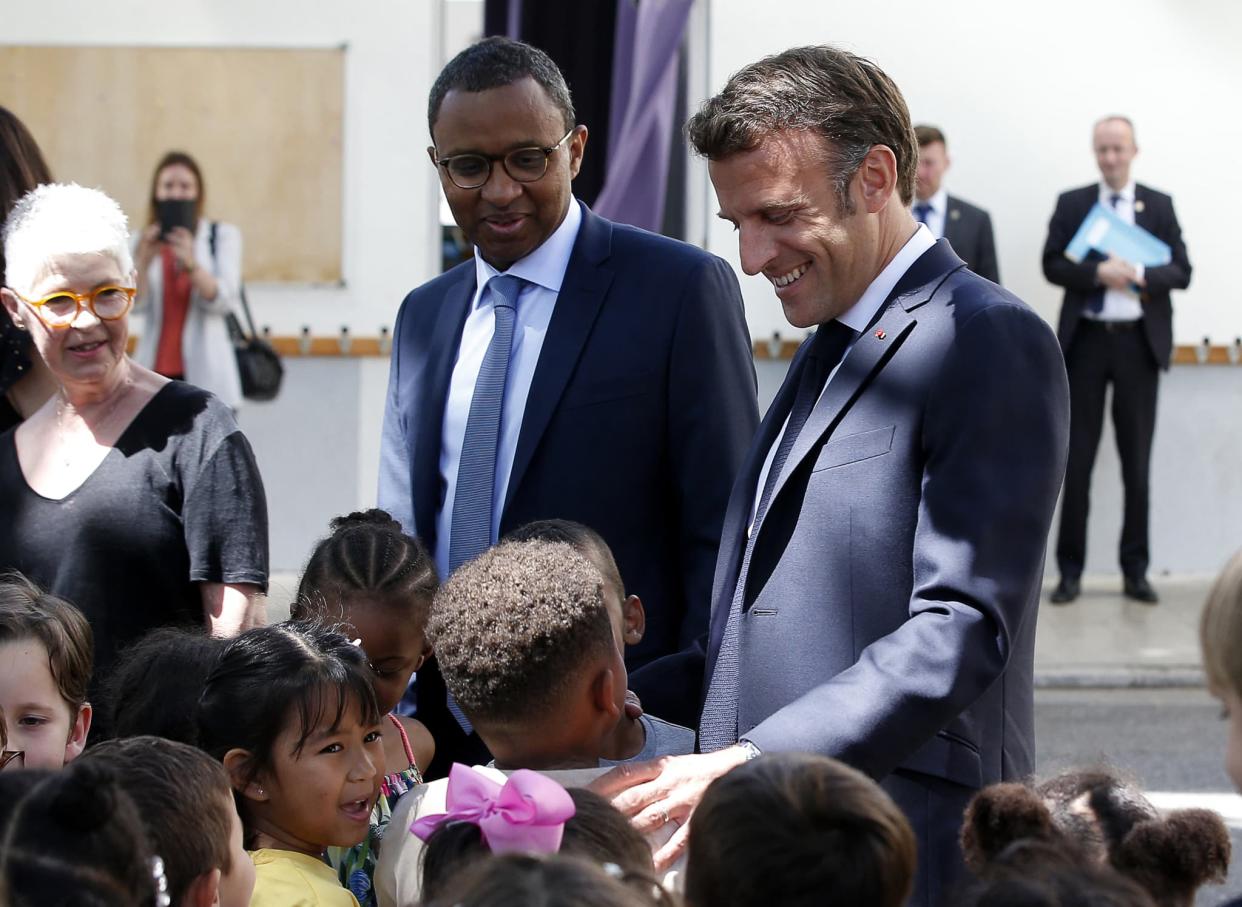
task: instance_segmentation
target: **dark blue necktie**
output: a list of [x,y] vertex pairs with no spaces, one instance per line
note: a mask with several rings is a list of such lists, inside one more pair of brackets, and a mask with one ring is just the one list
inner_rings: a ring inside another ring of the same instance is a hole
[[[1093,314],[1099,314],[1103,310],[1106,288],[1100,287],[1092,294],[1087,303],[1087,311]],[[1109,198],[1109,204],[1115,211],[1123,197],[1118,193],[1112,193]]]
[[833,368],[840,362],[855,334],[851,328],[835,320],[820,327],[811,343],[785,429],[769,468],[745,548],[741,566],[700,722],[700,751],[706,753],[722,749],[738,741],[738,724],[739,659],[738,654],[740,617],[745,596],[749,567],[755,544],[777,482],[791,450],[815,405]]
[[932,209],[931,205],[927,203],[919,203],[913,206],[913,213],[917,221],[926,225],[928,222],[928,218]]

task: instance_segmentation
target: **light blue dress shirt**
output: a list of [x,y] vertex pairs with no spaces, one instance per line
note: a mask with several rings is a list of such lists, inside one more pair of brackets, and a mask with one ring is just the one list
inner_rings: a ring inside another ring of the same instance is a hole
[[[583,217],[577,201],[572,199],[563,222],[546,241],[503,273],[519,276],[527,282],[519,296],[497,447],[491,540],[496,541],[529,389]],[[439,468],[445,494],[436,517],[437,523],[435,559],[440,578],[447,578],[452,516],[460,457],[474,388],[496,324],[488,280],[500,273],[475,252],[476,289],[464,327],[452,373],[445,407]]]

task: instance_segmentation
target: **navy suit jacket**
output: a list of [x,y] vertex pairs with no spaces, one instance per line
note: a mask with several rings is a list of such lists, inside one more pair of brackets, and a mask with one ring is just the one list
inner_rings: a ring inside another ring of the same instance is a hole
[[[765,751],[811,751],[840,759],[879,779],[908,814],[920,843],[919,904],[937,902],[940,882],[951,876],[962,807],[980,785],[1026,776],[1034,769],[1033,646],[1046,539],[1064,470],[1068,441],[1068,387],[1061,353],[1049,326],[1015,296],[969,272],[943,239],[918,259],[898,283],[875,323],[859,337],[810,414],[779,476],[752,555],[739,632],[739,732]],[[793,401],[807,349],[803,346],[765,419],[730,498],[716,570],[707,675],[710,679],[738,576],[759,471]]]
[[971,270],[980,276],[995,283],[1000,283],[999,272],[992,225],[988,212],[960,198],[948,195],[943,236]]
[[[649,712],[693,727],[697,722],[703,655],[679,654],[706,636],[713,570],[729,491],[758,423],[756,384],[750,340],[737,278],[727,263],[692,246],[598,217],[583,206],[583,220],[539,357],[528,396],[500,526],[500,535],[538,518],[574,519],[598,531],[610,545],[628,592],[641,596],[648,614],[645,639],[626,653],[633,687]],[[436,514],[444,497],[439,465],[446,398],[462,330],[476,286],[474,261],[467,262],[414,290],[404,300],[396,321],[383,438],[379,502],[433,549],[436,541]],[[429,715],[420,691],[419,718]]]
[[[1144,332],[1156,363],[1163,369],[1169,368],[1172,349],[1172,311],[1170,290],[1188,288],[1192,270],[1171,197],[1138,183],[1135,190],[1135,223],[1169,245],[1173,251],[1170,264],[1144,269],[1146,285],[1140,294]],[[1099,182],[1064,193],[1059,197],[1050,222],[1043,254],[1043,271],[1048,281],[1065,289],[1058,327],[1058,335],[1063,349],[1068,351],[1085,306],[1103,288],[1096,280],[1096,270],[1101,256],[1094,252],[1078,264],[1065,257],[1064,252],[1090,210],[1099,200]]]

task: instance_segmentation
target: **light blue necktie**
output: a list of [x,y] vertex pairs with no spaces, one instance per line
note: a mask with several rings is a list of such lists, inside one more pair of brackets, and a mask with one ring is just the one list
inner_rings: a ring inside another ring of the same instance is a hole
[[[515,325],[518,296],[525,281],[514,275],[499,275],[488,281],[487,290],[491,295],[495,320],[494,334],[486,353],[475,384],[459,461],[450,533],[449,572],[487,550],[494,541],[492,534],[497,453],[506,384]],[[470,734],[472,726],[450,693],[448,699],[449,710],[465,732]]]
[[485,551],[494,541],[492,534],[496,463],[503,405],[516,317],[516,304],[524,281],[517,276],[501,275],[491,279],[487,286],[494,308],[495,330],[476,379],[459,461],[452,515],[449,555],[449,572]]

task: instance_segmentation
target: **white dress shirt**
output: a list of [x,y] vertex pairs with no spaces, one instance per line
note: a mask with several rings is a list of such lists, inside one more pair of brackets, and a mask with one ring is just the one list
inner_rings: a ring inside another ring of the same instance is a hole
[[[565,218],[553,234],[535,250],[503,272],[527,280],[519,294],[497,446],[491,533],[492,542],[496,541],[526,403],[536,366],[582,221],[581,208],[572,198]],[[495,330],[495,310],[487,281],[501,273],[486,262],[475,248],[476,290],[464,326],[446,400],[439,468],[446,492],[437,515],[436,565],[441,578],[447,578],[452,517],[460,458],[476,381]]]
[[[1084,317],[1102,321],[1135,321],[1143,316],[1142,306],[1137,293],[1130,289],[1121,290],[1105,287],[1103,306],[1098,313],[1084,312]],[[1132,181],[1116,193],[1104,182],[1100,183],[1099,201],[1102,205],[1113,210],[1124,221],[1130,224],[1135,224],[1135,183]],[[1114,193],[1120,197],[1115,207],[1111,204]],[[1136,268],[1140,277],[1143,275],[1143,266],[1137,263]]]
[[[921,225],[890,262],[873,281],[854,305],[836,319],[854,331],[855,335],[838,365],[833,368],[825,382],[824,389],[829,385],[850,352],[859,335],[865,330],[896,285],[918,258],[934,246],[936,241],[926,225]],[[776,452],[780,445],[789,420],[788,414],[781,430],[774,439],[759,475],[750,513],[748,536],[753,529],[756,512]]]
[[916,197],[915,203],[911,209],[912,213],[915,206],[925,204],[930,207],[925,223],[934,238],[938,239],[944,237],[944,230],[947,217],[947,202],[948,194],[946,189],[942,186],[936,193],[924,202],[919,201]]

